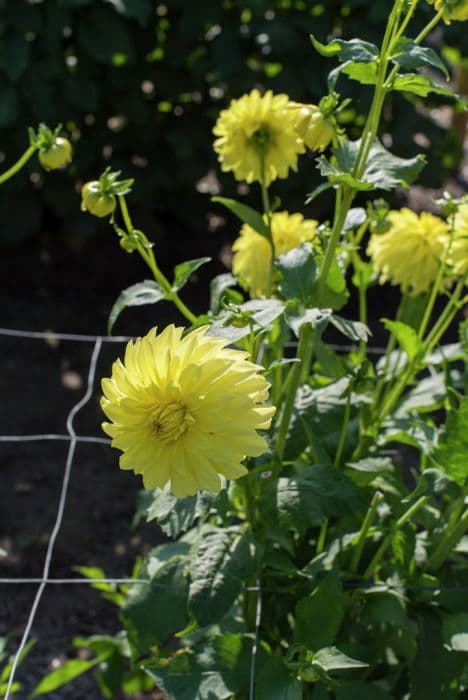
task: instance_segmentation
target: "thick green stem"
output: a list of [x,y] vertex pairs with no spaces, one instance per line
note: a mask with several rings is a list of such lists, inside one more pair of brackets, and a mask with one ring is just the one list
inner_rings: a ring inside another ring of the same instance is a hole
[[369,508],[364,519],[353,554],[351,561],[350,568],[351,573],[357,573],[368,532],[374,521],[377,511],[378,506],[383,497],[381,493],[377,491],[374,495]]
[[24,167],[25,164],[27,163],[37,150],[37,146],[34,145],[29,147],[13,166],[12,166],[6,171],[0,175],[0,184],[2,184],[11,178]]
[[[192,324],[196,323],[197,318],[188,308],[180,298],[158,266],[153,252],[150,247],[145,247],[141,242],[137,242],[137,248],[139,253],[152,272],[156,282],[160,285],[165,294],[165,298],[169,301],[173,302],[185,318]],[[134,230],[124,195],[118,195],[122,216],[128,233],[131,234]]]
[[443,564],[450,555],[453,549],[459,541],[468,530],[468,511],[467,509],[460,519],[454,525],[449,524],[433,554],[432,554],[427,563],[427,571],[436,572]]
[[364,574],[365,579],[369,578],[374,572],[379,565],[383,557],[391,545],[396,532],[424,505],[428,502],[429,498],[428,496],[423,496],[416,501],[396,522],[384,539],[371,561]]
[[323,552],[325,546],[329,522],[326,518],[322,523],[320,529],[316,547],[316,557]]
[[351,413],[352,384],[349,386],[349,392],[346,403],[342,427],[339,442],[336,453],[334,461],[334,467],[339,467],[341,460],[346,441],[347,432]]
[[332,230],[325,254],[320,273],[318,284],[317,305],[320,306],[325,290],[329,273],[340,239],[345,220],[353,199],[354,195],[351,191],[345,189],[342,196],[342,188],[340,187],[336,194],[335,216]]
[[279,424],[277,440],[277,453],[280,460],[284,453],[286,438],[293,410],[295,399],[301,376],[302,364],[309,351],[309,346],[312,342],[313,330],[309,323],[302,325],[300,331],[297,355],[300,362],[294,364],[290,370],[288,386],[288,392],[285,399]]

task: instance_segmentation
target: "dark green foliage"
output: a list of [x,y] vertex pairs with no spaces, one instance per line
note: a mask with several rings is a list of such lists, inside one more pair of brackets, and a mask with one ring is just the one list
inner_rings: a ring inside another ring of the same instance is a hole
[[[12,244],[61,218],[61,227],[71,236],[89,235],[100,223],[79,213],[79,198],[74,192],[74,182],[94,179],[108,161],[136,180],[133,199],[150,225],[156,213],[171,212],[191,225],[189,230],[205,228],[206,195],[196,192],[195,185],[215,165],[211,131],[220,108],[256,85],[287,93],[295,100],[317,103],[326,91],[326,77],[337,58],[318,55],[309,42],[310,33],[326,43],[326,37],[338,31],[345,41],[338,45],[343,60],[349,60],[350,38],[363,35],[363,41],[351,51],[353,61],[344,71],[371,67],[373,63],[355,63],[373,56],[367,47],[379,43],[380,26],[388,11],[388,3],[380,0],[371,4],[357,0],[345,6],[340,0],[310,4],[293,0],[203,0],[199,2],[168,0],[163,5],[146,0],[123,0],[119,2],[80,0],[56,0],[40,3],[4,1],[0,3],[0,135],[5,164],[12,163],[27,147],[27,128],[40,122],[63,123],[75,144],[74,159],[67,173],[47,173],[34,190],[28,176],[39,170],[36,159],[0,193],[0,213],[8,212],[8,226],[1,232],[0,245]],[[406,96],[395,95],[387,110],[383,131],[393,130],[395,154],[411,158],[417,150],[412,140],[414,132],[426,133],[432,144],[431,161],[423,176],[423,183],[438,187],[461,158],[458,141],[408,104]],[[287,182],[276,183],[275,191],[288,197],[290,210],[303,207],[303,192],[310,191],[319,181],[304,156],[302,172]],[[337,86],[341,93],[357,100],[344,113],[351,137],[358,137],[358,122],[369,106],[367,94],[362,100],[360,84],[341,77]],[[425,64],[441,68],[430,49],[415,49],[404,60],[404,68],[414,70]],[[429,80],[420,75],[415,78],[399,78],[417,95],[427,93]],[[463,25],[446,30],[451,45],[463,48]],[[329,200],[326,196],[314,210],[315,217],[328,215]],[[422,2],[417,21],[425,22],[433,10]],[[236,194],[231,178],[220,176],[228,194]]]

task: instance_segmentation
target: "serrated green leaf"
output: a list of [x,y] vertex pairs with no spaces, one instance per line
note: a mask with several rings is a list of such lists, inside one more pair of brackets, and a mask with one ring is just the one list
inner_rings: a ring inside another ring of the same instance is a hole
[[256,232],[269,239],[269,229],[262,216],[262,215],[247,205],[243,204],[232,199],[217,196],[212,198],[212,201],[223,205],[233,213],[244,223],[252,227]]
[[307,195],[305,202],[306,205],[309,204],[318,196],[323,192],[329,189],[333,188],[333,184],[329,182],[325,182],[316,187],[312,192]]
[[285,299],[299,299],[305,303],[310,295],[317,276],[317,265],[314,258],[312,246],[307,243],[302,243],[300,246],[278,257],[274,263],[280,274],[281,279],[280,286],[280,292]]
[[204,514],[216,497],[211,494],[199,493],[195,496],[179,499],[171,494],[169,487],[159,490],[153,491],[152,501],[148,508],[146,518],[148,522],[153,520],[157,521],[163,532],[172,538],[176,538],[181,533],[185,531],[194,523],[196,519]]
[[294,643],[306,646],[309,650],[318,651],[324,647],[330,646],[334,643],[344,617],[345,609],[342,585],[336,573],[331,571],[322,580],[309,596],[298,601],[295,608],[296,623],[294,630]]
[[124,290],[119,296],[113,306],[109,315],[108,322],[108,326],[107,330],[110,335],[117,319],[122,311],[127,307],[144,305],[156,303],[164,299],[165,294],[157,283],[151,280],[145,280],[144,282],[138,283]]
[[462,613],[450,614],[442,614],[442,637],[445,648],[451,651],[464,652],[468,652],[468,613]]
[[213,527],[206,532],[202,540],[197,546],[191,556],[189,570],[191,582],[189,590],[188,607],[193,618],[202,626],[218,622],[234,603],[239,594],[246,576],[254,570],[255,564],[251,554],[251,540],[247,533],[240,534],[234,531]]
[[298,306],[288,305],[286,315],[286,321],[297,337],[299,337],[300,328],[306,323],[309,323],[319,334],[323,333],[329,322],[332,313],[332,309],[313,308],[304,308],[298,304]]
[[399,321],[394,321],[387,319],[381,319],[386,329],[392,333],[398,343],[407,355],[410,360],[414,359],[423,352],[423,345],[416,332],[411,326]]
[[210,287],[210,309],[215,315],[219,312],[224,291],[237,285],[237,279],[230,273],[225,273],[217,276],[211,280]]
[[394,49],[392,57],[392,62],[399,64],[403,69],[412,70],[427,66],[435,68],[441,71],[448,81],[450,76],[446,67],[439,55],[430,47],[424,47],[417,44],[412,40],[407,37],[401,37]]
[[330,318],[330,322],[344,335],[351,340],[355,342],[362,340],[367,341],[371,334],[371,332],[367,325],[361,322],[346,319],[334,313]]
[[211,261],[211,258],[207,257],[202,257],[202,258],[186,261],[177,265],[174,270],[174,279],[172,287],[174,290],[178,291],[183,288],[189,279],[193,272],[203,265]]
[[323,155],[316,160],[317,166],[322,176],[328,178],[329,182],[333,184],[341,184],[360,191],[364,191],[373,189],[373,185],[371,183],[360,180],[352,176],[350,172],[346,172],[338,166],[333,164]]
[[146,653],[149,648],[155,644],[164,643],[170,636],[186,626],[188,622],[187,602],[188,585],[183,574],[183,565],[180,558],[174,556],[160,570],[155,578],[146,583],[135,584],[131,587],[126,601],[121,612],[121,618],[127,632],[130,641],[137,651]]
[[[256,331],[266,328],[277,318],[283,313],[285,306],[284,302],[274,299],[263,299],[259,300],[255,299],[247,302],[239,306],[241,311],[250,311],[254,330]],[[233,315],[229,312],[223,312],[211,325],[206,335],[220,338],[224,338],[232,342],[236,342],[250,333],[250,325],[247,323],[241,327],[229,324],[229,320]]]
[[310,37],[314,47],[319,54],[326,57],[336,57],[342,62],[351,60],[364,63],[376,61],[379,55],[379,50],[374,44],[358,39],[352,39],[347,41],[339,39],[334,39],[327,45],[320,43],[312,34]]
[[302,682],[295,673],[288,668],[281,657],[272,655],[258,668],[256,687],[256,700],[302,700],[303,696]]
[[312,664],[319,667],[322,670],[326,672],[359,668],[365,668],[369,666],[369,664],[352,658],[348,656],[335,647],[333,646],[323,648],[316,652],[313,656]]
[[[212,698],[218,700],[227,700],[235,696],[241,698],[248,690],[249,684],[253,639],[237,634],[226,634],[221,636],[213,636],[196,646],[171,657],[168,662],[158,665],[146,666],[145,670],[168,695],[171,700],[208,700]],[[261,662],[262,652],[260,648],[257,659]]]
[[440,438],[438,446],[433,455],[433,458],[438,467],[443,470],[446,474],[462,486],[466,484],[468,477],[468,397],[463,397],[458,408],[450,412],[446,420],[445,429]]
[[409,92],[424,97],[431,93],[443,95],[455,99],[459,102],[459,96],[457,95],[448,87],[441,85],[425,74],[403,74],[396,76],[393,82],[393,89],[400,91]]

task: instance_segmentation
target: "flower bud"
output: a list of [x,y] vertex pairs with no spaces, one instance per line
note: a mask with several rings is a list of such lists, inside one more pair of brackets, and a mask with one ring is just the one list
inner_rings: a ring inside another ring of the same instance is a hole
[[442,18],[446,24],[450,24],[451,21],[468,21],[468,0],[427,0],[429,3],[434,5],[437,12],[443,10]]
[[116,200],[114,195],[103,192],[99,181],[92,181],[85,184],[82,189],[82,196],[81,209],[101,218],[108,216],[113,212],[116,206]]
[[332,125],[320,108],[315,105],[305,105],[298,103],[293,103],[293,107],[296,111],[296,130],[298,134],[308,148],[315,151],[324,151],[331,141],[333,136],[334,130]]
[[40,147],[38,157],[41,164],[45,170],[53,170],[58,169],[68,164],[72,159],[72,147],[68,139],[57,136],[56,135],[51,142]]

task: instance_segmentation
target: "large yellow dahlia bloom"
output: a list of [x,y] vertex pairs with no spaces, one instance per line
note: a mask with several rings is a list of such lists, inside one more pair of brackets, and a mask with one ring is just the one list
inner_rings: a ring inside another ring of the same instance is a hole
[[199,328],[182,338],[183,329],[170,325],[159,335],[154,328],[143,338],[128,343],[123,364],[119,358],[113,365],[111,378],[102,379],[103,396],[101,400],[102,409],[111,422],[104,422],[102,428],[112,439],[112,445],[121,450],[120,467],[142,475],[145,489],[161,488],[170,481],[173,495],[182,498],[195,494],[198,488],[218,492],[222,486],[219,474],[234,480],[248,472],[241,462],[247,456],[258,456],[266,450],[267,442],[255,431],[269,428],[275,407],[260,405],[268,396],[269,385],[260,372],[261,368],[247,360],[247,353],[227,348],[225,340],[206,336],[207,327]]
[[275,95],[269,90],[262,97],[257,89],[253,89],[250,93],[232,101],[228,109],[223,110],[220,114],[213,131],[217,138],[214,143],[214,149],[218,156],[223,171],[232,171],[236,179],[248,182],[262,181],[263,174],[266,186],[276,179],[287,177],[290,168],[297,170],[298,155],[305,151],[305,147],[295,128],[296,117],[293,111],[289,109],[290,103],[288,96],[284,94]]
[[437,12],[439,12],[442,8],[444,11],[442,17],[445,23],[449,25],[451,21],[464,21],[468,20],[468,0],[428,0],[429,3],[434,5]]
[[[257,299],[267,293],[271,262],[271,247],[267,240],[248,225],[244,224],[241,229],[239,237],[235,241],[232,248],[234,254],[232,268],[234,274],[241,277],[251,296]],[[290,215],[285,211],[272,214],[271,227],[276,256],[286,253],[306,241],[312,241],[316,238],[318,222],[311,219],[306,219],[299,213]]]
[[453,268],[455,275],[460,276],[468,274],[468,203],[461,205],[455,215],[453,225],[453,238],[450,253],[450,262]]
[[449,242],[448,227],[446,223],[430,213],[424,212],[419,216],[409,209],[404,208],[400,211],[391,211],[388,216],[391,226],[385,234],[372,234],[367,251],[376,269],[380,274],[380,284],[390,281],[394,285],[400,285],[404,293],[416,295],[427,291],[437,275],[440,263],[443,258]]

